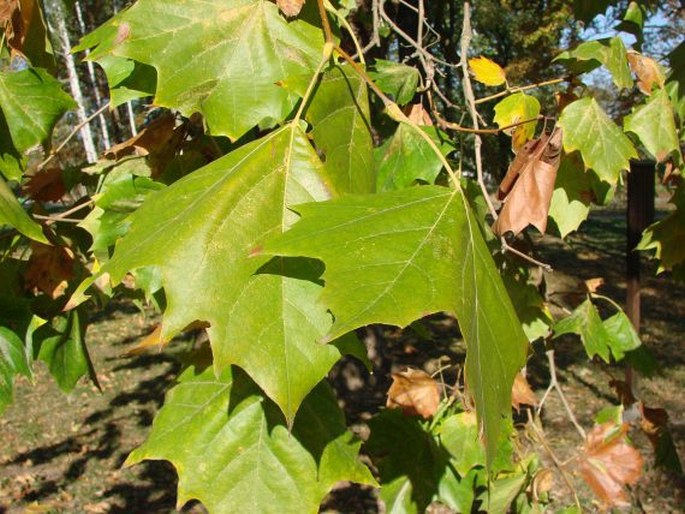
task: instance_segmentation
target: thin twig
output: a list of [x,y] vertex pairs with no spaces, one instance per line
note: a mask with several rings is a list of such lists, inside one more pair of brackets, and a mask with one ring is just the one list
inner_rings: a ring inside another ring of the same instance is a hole
[[34,219],[45,220],[51,222],[55,222],[76,223],[80,223],[84,220],[81,219],[69,218],[66,217],[58,218],[50,216],[41,215],[37,214],[33,214]]
[[[468,68],[468,61],[467,57],[472,37],[470,2],[465,1],[463,7],[463,22],[460,46],[460,55],[461,67],[463,75],[462,81],[464,96],[472,119],[473,129],[479,130],[478,114],[476,108],[474,95]],[[484,181],[481,150],[482,141],[478,133],[474,133],[474,145],[477,180],[487,204],[490,212],[495,221],[498,217]]]
[[37,170],[40,171],[45,168],[45,167],[66,145],[80,130],[84,126],[94,119],[107,109],[110,105],[109,101],[108,103],[103,106],[96,111],[87,118],[77,125],[76,125],[72,131],[67,137],[55,150],[51,151],[50,155],[42,162],[38,165]]
[[68,220],[70,215],[94,204],[94,199],[90,199],[85,202],[75,206],[67,210],[60,213],[48,216],[37,215],[33,215],[35,218],[47,220],[46,224],[50,224],[55,222],[60,221]]
[[563,82],[567,80],[566,78],[556,78],[529,85],[513,87],[486,97],[480,98],[475,100],[475,103],[478,104],[490,101],[507,95],[516,93],[535,88],[556,84]]
[[322,26],[324,31],[325,39],[326,43],[333,43],[334,40],[330,24],[324,4],[324,0],[317,0],[320,18],[322,22]]
[[541,267],[544,271],[548,272],[552,272],[553,270],[552,266],[548,264],[538,260],[528,255],[509,245],[504,238],[501,238],[502,249],[504,253],[508,252],[513,254],[525,260],[534,265]]
[[543,431],[539,429],[532,418],[531,410],[527,410],[529,423],[538,439],[538,441],[547,452],[555,466],[559,471],[566,485],[572,494],[575,502],[580,512],[582,512],[581,505],[576,490],[563,466],[563,464],[558,458],[547,441]]
[[[582,427],[578,422],[561,388],[557,378],[556,367],[554,356],[554,350],[552,349],[546,351],[550,370],[550,384],[548,389],[552,388],[556,391],[569,418],[572,423],[583,440],[587,439],[586,433]],[[538,413],[541,408],[544,400],[546,399],[547,391],[542,399],[538,408]]]

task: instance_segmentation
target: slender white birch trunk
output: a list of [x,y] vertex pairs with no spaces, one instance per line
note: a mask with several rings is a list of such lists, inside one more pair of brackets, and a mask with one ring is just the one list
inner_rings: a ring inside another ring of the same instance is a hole
[[[91,82],[97,107],[102,107],[102,97],[99,89],[94,66],[93,61],[86,61],[87,68]],[[103,145],[105,149],[110,148],[111,144],[107,122],[103,112],[98,117]],[[82,11],[79,0],[75,0],[74,4],[80,31],[82,35],[86,35],[86,28],[83,18]],[[86,56],[91,52],[87,49],[85,52]]]
[[85,108],[85,102],[80,85],[73,55],[71,53],[71,45],[68,30],[66,25],[64,8],[61,0],[49,0],[44,3],[48,13],[48,24],[52,33],[56,35],[58,51],[62,54],[65,60],[68,80],[72,97],[78,103],[77,112],[77,117],[80,123],[85,123],[80,130],[81,139],[85,149],[86,157],[89,163],[97,162],[97,153],[92,134],[89,124],[84,122],[88,119]]

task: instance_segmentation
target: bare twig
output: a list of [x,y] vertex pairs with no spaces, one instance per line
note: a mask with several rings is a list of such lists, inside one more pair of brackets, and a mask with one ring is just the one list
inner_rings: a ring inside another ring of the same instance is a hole
[[41,215],[37,214],[33,214],[33,218],[41,220],[45,220],[49,222],[55,222],[74,223],[74,224],[82,222],[84,220],[79,219],[64,217],[57,218],[57,217]]
[[516,93],[531,89],[560,83],[565,81],[567,78],[557,78],[553,79],[523,86],[512,87],[489,96],[481,98],[475,100],[475,103],[478,104],[490,101],[507,95]]
[[77,125],[67,137],[55,150],[51,151],[50,155],[42,162],[38,165],[37,170],[40,171],[45,168],[45,167],[66,145],[80,130],[84,126],[94,119],[107,109],[110,105],[109,101],[108,103],[101,107],[87,118]]
[[[478,114],[476,108],[475,99],[468,69],[468,61],[467,57],[472,37],[471,18],[471,10],[469,1],[465,1],[463,7],[463,21],[460,48],[460,58],[462,71],[463,75],[462,82],[465,100],[472,119],[473,129],[479,130]],[[477,180],[487,204],[490,212],[494,220],[498,217],[484,181],[481,150],[482,142],[477,131],[474,135],[474,145]]]
[[547,452],[555,466],[559,471],[566,485],[572,494],[577,507],[582,513],[581,505],[575,488],[572,482],[563,466],[563,464],[556,455],[549,444],[543,432],[536,424],[532,417],[531,411],[527,410],[528,414],[529,425],[535,433],[538,441]]
[[[67,210],[60,213],[48,216],[34,214],[33,217],[39,219],[47,220],[48,225],[55,222],[60,221],[73,222],[73,219],[68,217],[72,214],[90,206],[94,204],[94,199],[90,199],[85,202],[75,206]],[[77,220],[78,222],[83,221],[81,220]]]
[[550,383],[541,400],[536,412],[539,414],[549,394],[552,390],[556,391],[569,418],[572,423],[581,437],[585,440],[587,436],[584,430],[577,420],[561,388],[557,378],[556,367],[554,356],[554,350],[546,350],[550,371]]
[[504,238],[501,238],[502,249],[504,253],[508,252],[513,254],[531,263],[532,264],[540,267],[544,270],[548,272],[552,272],[553,268],[548,264],[538,260],[528,255],[509,245]]

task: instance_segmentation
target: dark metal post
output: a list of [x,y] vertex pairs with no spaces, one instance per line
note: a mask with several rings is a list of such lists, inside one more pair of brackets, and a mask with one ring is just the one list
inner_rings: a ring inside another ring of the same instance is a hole
[[[638,333],[640,329],[640,253],[634,250],[641,239],[642,231],[654,221],[655,207],[654,203],[655,191],[655,161],[631,161],[627,184],[627,267],[626,278],[627,286],[626,313]],[[629,366],[626,370],[626,381],[635,395],[636,379],[632,370]]]

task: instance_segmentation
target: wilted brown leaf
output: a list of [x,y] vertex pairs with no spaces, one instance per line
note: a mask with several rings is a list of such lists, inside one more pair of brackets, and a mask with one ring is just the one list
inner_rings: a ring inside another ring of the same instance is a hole
[[53,202],[59,200],[66,192],[66,187],[62,178],[62,170],[56,167],[52,167],[36,173],[30,177],[23,187],[24,191],[32,198],[37,201],[46,202]]
[[417,125],[424,126],[429,126],[434,125],[430,117],[430,116],[421,103],[417,103],[415,104],[411,104],[404,107],[403,111],[410,121]]
[[639,452],[627,443],[626,434],[629,426],[625,423],[619,426],[611,422],[608,422],[594,427],[587,437],[581,456],[578,461],[578,469],[581,476],[597,496],[605,507],[629,506],[628,499],[624,488],[626,484],[635,484],[641,475],[643,460]]
[[595,293],[604,283],[604,279],[601,277],[594,277],[584,281],[585,287],[588,293]]
[[637,77],[637,86],[645,95],[650,95],[654,85],[663,87],[665,83],[665,75],[655,60],[633,51],[629,51],[627,55],[630,67]]
[[538,404],[537,398],[531,388],[525,377],[522,373],[518,373],[514,380],[512,391],[512,405],[518,413],[522,404],[526,405],[535,406]]
[[440,401],[440,392],[438,384],[432,377],[423,371],[415,369],[407,369],[406,371],[398,372],[392,374],[393,382],[388,392],[388,396],[386,405],[390,408],[401,408],[405,415],[419,415],[426,419],[432,416],[437,411]]
[[144,156],[163,146],[172,136],[175,123],[175,119],[173,114],[169,113],[154,120],[137,134],[129,139],[110,148],[105,153],[105,157],[114,160],[118,160],[126,156],[135,154],[136,155]]
[[551,469],[545,468],[537,472],[534,478],[532,483],[533,491],[533,495],[534,499],[539,500],[540,496],[550,491],[554,484],[554,475]]
[[306,0],[275,0],[278,6],[285,16],[289,17],[293,17],[298,15],[304,4]]
[[550,135],[544,135],[525,144],[518,152],[499,188],[498,197],[503,200],[503,206],[496,221],[492,227],[494,232],[500,236],[509,231],[516,235],[529,225],[533,225],[542,233],[546,231],[548,213],[560,160],[562,137],[562,130],[556,127]]
[[66,289],[69,281],[74,275],[74,255],[70,249],[58,246],[50,246],[34,242],[31,246],[31,254],[28,261],[24,277],[27,289],[37,289],[54,299],[62,295]]

